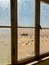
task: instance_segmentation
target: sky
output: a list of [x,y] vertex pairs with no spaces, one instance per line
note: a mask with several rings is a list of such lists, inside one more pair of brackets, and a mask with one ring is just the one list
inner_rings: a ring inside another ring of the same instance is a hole
[[[18,26],[26,26],[27,28],[27,26],[31,27],[35,27],[35,0],[19,0],[17,1],[18,3]],[[0,26],[5,25],[7,26],[8,24],[8,26],[11,25],[11,21],[10,8],[10,0],[0,0]],[[40,25],[43,27],[49,27],[49,5],[45,3],[41,2],[40,3]]]
[[18,0],[18,26],[26,26],[27,27],[28,26],[33,27],[31,26],[35,26],[35,0]]
[[11,25],[10,16],[11,18],[10,13],[10,0],[0,0],[0,26],[4,25],[8,26]]
[[40,12],[41,10],[40,15],[40,24],[42,27],[46,27],[49,28],[49,5],[45,3],[42,3],[41,1],[40,8]]
[[[18,0],[18,26],[25,26],[28,27],[26,26],[34,27],[35,25],[35,0]],[[40,25],[43,27],[49,27],[49,5],[43,2],[40,2]]]

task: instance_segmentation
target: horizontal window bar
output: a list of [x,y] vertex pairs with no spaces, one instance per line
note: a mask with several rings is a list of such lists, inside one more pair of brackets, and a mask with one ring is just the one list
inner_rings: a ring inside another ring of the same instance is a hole
[[11,28],[11,26],[0,26],[0,28]]
[[49,56],[49,52],[42,54],[39,56],[41,59],[45,57]]
[[29,63],[35,61],[37,59],[35,57],[31,57],[24,60],[16,62],[18,63],[16,64],[21,65]]
[[40,58],[36,57],[32,57],[21,61],[18,61],[18,65],[22,64],[26,64],[37,60],[38,62],[42,60],[42,58],[49,56],[49,52],[44,54],[43,54],[38,57]]
[[44,2],[48,4],[49,4],[49,0],[39,0]]
[[19,26],[16,28],[36,28],[34,27],[19,27]]
[[[36,28],[34,27],[23,27],[19,26],[16,28]],[[41,27],[41,29],[49,29],[49,28],[45,28]]]

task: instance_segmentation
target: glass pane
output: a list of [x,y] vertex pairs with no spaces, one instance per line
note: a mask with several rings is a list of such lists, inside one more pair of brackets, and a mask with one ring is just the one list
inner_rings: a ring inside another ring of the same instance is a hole
[[0,28],[0,65],[6,65],[11,64],[11,29],[9,28]]
[[18,60],[28,58],[26,57],[30,57],[35,56],[35,50],[34,48],[35,44],[34,46],[35,41],[34,37],[36,37],[34,35],[35,31],[34,33],[34,28],[18,28]]
[[18,0],[18,26],[20,26],[23,27],[21,26],[26,27],[35,27],[35,0]]
[[41,16],[40,19],[40,24],[42,29],[40,31],[40,54],[42,54],[48,52],[49,52],[49,5],[43,2],[41,2],[40,5],[41,10],[40,11]]
[[11,20],[10,15],[10,0],[0,0],[0,26],[10,26],[11,25],[10,18]]
[[[35,0],[18,0],[18,61],[26,58],[35,56],[35,47],[34,49],[35,44],[34,46],[35,40],[34,42],[35,38],[34,40],[35,34],[34,36],[35,30]],[[24,27],[24,28],[23,29],[23,27]],[[29,27],[30,27],[30,28],[29,29]]]

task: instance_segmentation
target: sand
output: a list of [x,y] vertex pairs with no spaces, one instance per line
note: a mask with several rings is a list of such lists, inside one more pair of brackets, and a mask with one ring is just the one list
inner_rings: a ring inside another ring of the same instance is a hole
[[[35,29],[29,28],[19,28],[18,31],[18,60],[20,60],[24,59],[28,57],[32,57],[35,56]],[[49,52],[49,29],[44,29],[40,30],[40,54],[46,53]],[[20,34],[25,34],[24,33],[29,35],[27,36],[23,36]]]
[[5,29],[1,28],[0,29],[0,65],[4,65],[11,64],[11,30],[7,28],[8,29],[4,28]]
[[49,29],[43,29],[41,30],[40,31],[40,54],[42,54],[48,52],[49,52]]
[[[35,56],[35,30],[31,28],[19,28],[18,31],[18,61],[26,58]],[[4,29],[0,28],[0,65],[4,65],[11,64],[11,30],[9,29]],[[49,29],[42,29],[40,32],[40,54],[42,54],[48,52],[49,52]],[[29,34],[27,36],[23,36],[20,34]]]

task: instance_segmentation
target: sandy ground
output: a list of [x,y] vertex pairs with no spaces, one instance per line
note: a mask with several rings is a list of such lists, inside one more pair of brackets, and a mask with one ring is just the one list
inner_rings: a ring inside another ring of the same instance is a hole
[[[24,28],[19,28],[18,31],[18,60],[20,60],[24,59],[28,57],[35,56],[35,30],[30,28],[31,29],[27,28],[23,29]],[[49,52],[49,29],[43,29],[41,30],[40,31],[40,54],[42,54],[48,52]],[[24,33],[29,35],[27,36],[21,36],[23,35],[20,35]]]
[[49,52],[49,29],[43,29],[41,30],[40,31],[40,54],[42,54],[48,52]]
[[4,65],[11,64],[11,33],[10,29],[4,29],[0,28],[0,65]]
[[[29,28],[25,29],[21,28],[23,29],[18,29],[18,60],[20,60],[31,56],[35,56],[34,51],[35,53],[34,46],[35,48],[34,43],[35,43],[34,40],[35,40],[34,37],[34,29],[27,29]],[[28,36],[21,36],[21,34],[23,34],[24,33],[28,34]]]
[[[35,30],[31,28],[24,28],[26,29],[21,28],[23,29],[19,28],[18,31],[18,60],[21,60],[25,58],[35,56],[35,38],[34,40],[35,36]],[[4,65],[11,64],[11,33],[10,29],[1,29],[0,27],[0,65]],[[40,32],[40,54],[42,54],[48,52],[49,52],[49,29],[42,29]],[[24,34],[22,33],[27,34],[29,35],[27,36],[23,36],[20,34]]]

